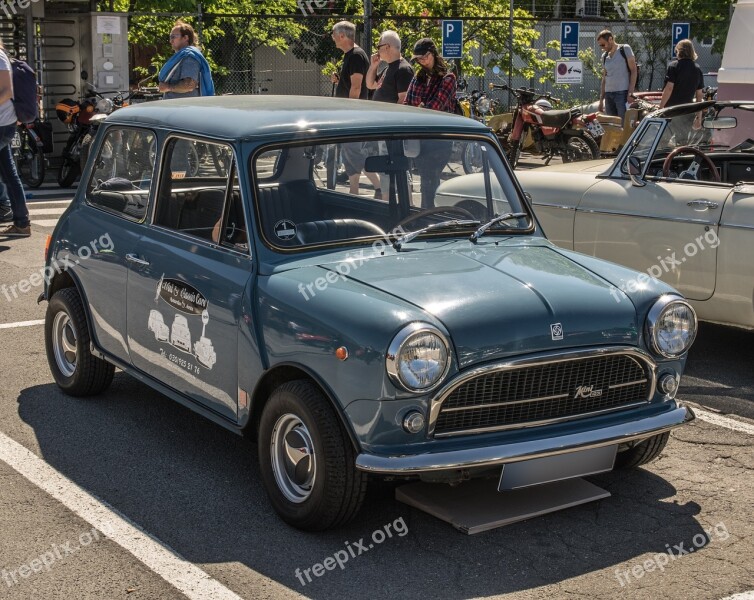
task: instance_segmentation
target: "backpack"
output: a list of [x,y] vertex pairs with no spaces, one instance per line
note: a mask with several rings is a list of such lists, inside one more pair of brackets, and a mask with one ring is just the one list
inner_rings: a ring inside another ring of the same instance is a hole
[[37,84],[36,76],[34,71],[25,61],[12,58],[6,54],[9,59],[11,70],[13,93],[12,101],[15,109],[17,120],[23,123],[33,123],[38,117]]
[[[619,44],[619,50],[625,61],[627,70],[629,71],[629,78],[630,76],[630,69],[626,53],[624,49],[624,44]],[[635,85],[635,91],[639,90],[640,73],[640,69],[641,65],[637,61],[636,65],[637,73]],[[602,56],[603,69],[609,52],[605,51]]]

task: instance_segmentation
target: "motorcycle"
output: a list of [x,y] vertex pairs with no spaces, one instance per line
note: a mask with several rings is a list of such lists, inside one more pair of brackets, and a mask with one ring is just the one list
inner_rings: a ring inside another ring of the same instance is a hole
[[[470,94],[459,98],[460,103],[464,111],[465,116],[476,120],[484,124],[487,124],[488,119],[495,106],[495,101],[490,98],[484,91],[474,90]],[[466,144],[461,158],[464,172],[468,174],[482,171],[482,164],[481,147],[477,144]]]
[[106,111],[111,109],[111,102],[98,96],[96,91],[91,88],[85,92],[84,98],[78,101],[68,98],[61,100],[55,107],[58,118],[67,125],[70,133],[62,154],[63,161],[57,176],[57,182],[62,187],[70,187],[81,172],[80,159],[83,140],[90,128],[92,117],[99,111]]
[[596,113],[583,114],[581,109],[552,110],[552,104],[560,101],[548,93],[538,91],[532,88],[511,88],[504,84],[489,83],[491,90],[508,90],[515,96],[517,103],[512,114],[504,115],[496,115],[490,119],[489,124],[497,136],[513,169],[517,165],[522,149],[545,158],[545,166],[556,156],[560,156],[564,162],[597,159],[601,156],[599,147],[594,137],[604,133],[598,121]]

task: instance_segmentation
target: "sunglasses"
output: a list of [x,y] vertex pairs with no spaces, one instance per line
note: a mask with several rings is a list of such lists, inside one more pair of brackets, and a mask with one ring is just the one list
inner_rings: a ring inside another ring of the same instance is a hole
[[381,49],[383,47],[389,46],[389,44],[388,43],[384,43],[382,44],[378,44],[377,46],[377,50]]
[[171,34],[169,37],[170,40],[183,37],[183,35],[181,34]]

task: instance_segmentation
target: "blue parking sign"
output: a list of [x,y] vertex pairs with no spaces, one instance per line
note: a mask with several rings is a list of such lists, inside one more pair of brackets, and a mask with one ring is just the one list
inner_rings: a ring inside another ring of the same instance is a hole
[[458,59],[462,58],[463,50],[463,20],[442,20],[442,57],[448,59]]
[[679,41],[686,39],[690,39],[690,23],[672,23],[672,36],[671,59],[672,61],[675,57],[675,47]]
[[579,49],[579,22],[561,22],[561,58],[577,58]]

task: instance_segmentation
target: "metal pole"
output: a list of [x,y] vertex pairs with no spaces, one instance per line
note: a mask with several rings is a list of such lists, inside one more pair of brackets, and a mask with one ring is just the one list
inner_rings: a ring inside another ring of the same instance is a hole
[[364,0],[364,43],[363,47],[366,53],[371,57],[372,49],[371,43],[372,37],[372,25],[371,21],[372,15],[372,0]]
[[512,87],[513,54],[513,46],[512,42],[513,38],[513,0],[510,0],[509,7],[509,36],[508,49],[509,53],[508,84],[508,106],[510,111],[512,103],[512,96],[510,88]]

